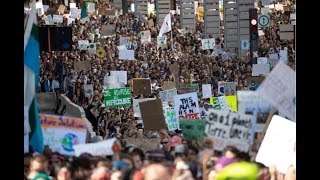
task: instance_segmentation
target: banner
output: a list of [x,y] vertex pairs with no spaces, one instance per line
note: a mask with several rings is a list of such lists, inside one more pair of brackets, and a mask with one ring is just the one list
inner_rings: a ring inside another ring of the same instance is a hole
[[291,120],[296,121],[296,72],[287,65],[279,61],[270,74],[262,83],[259,87],[258,92],[260,96],[268,101],[282,113],[283,113]]
[[275,115],[272,118],[261,145],[256,157],[255,161],[263,164],[268,167],[272,165],[276,166],[278,171],[284,174],[287,172],[288,168],[292,165],[296,165],[296,123],[279,116]]
[[141,102],[153,100],[157,99],[155,98],[145,98],[143,99],[131,99],[133,100],[132,104],[134,113],[134,117],[141,117],[141,113],[139,103]]
[[151,80],[147,78],[134,78],[133,81],[133,95],[147,95],[151,94],[152,90],[151,92]]
[[127,71],[110,71],[110,76],[114,76],[118,78],[118,84],[124,83],[122,84],[127,85]]
[[167,127],[164,116],[162,106],[160,99],[155,99],[157,100],[153,100],[142,102],[139,103],[141,113],[142,121],[143,119],[144,130],[147,131],[158,130],[163,129],[167,129]]
[[159,139],[155,138],[133,138],[130,137],[126,138],[126,140],[127,144],[131,144],[134,145],[135,148],[139,148],[143,150],[145,152],[152,150],[157,149],[159,144]]
[[44,114],[39,113],[41,124],[43,136],[44,145],[48,145],[53,152],[58,152],[64,155],[71,155],[71,156],[75,154],[74,148],[73,146],[78,144],[82,144],[86,143],[87,128],[86,123],[84,119],[71,117],[54,115]]
[[165,108],[162,109],[164,109],[164,113],[165,121],[167,125],[169,131],[175,131],[176,129],[180,129],[178,120],[177,119],[176,114],[173,108],[169,107]]
[[212,95],[211,84],[202,84],[202,98],[210,98]]
[[177,117],[177,119],[200,119],[200,114],[198,100],[197,93],[190,93],[186,94],[182,94],[174,96],[174,107]]
[[141,43],[144,44],[152,42],[151,41],[151,39],[150,30],[145,30],[147,31],[142,31],[140,32],[141,36]]
[[94,156],[113,156],[114,152],[113,153],[112,147],[116,141],[116,138],[112,138],[110,139],[109,139],[94,143],[83,144],[75,145],[74,148],[75,152],[75,156],[79,157],[80,155],[84,153],[88,153]]
[[119,59],[122,60],[132,60],[136,59],[134,57],[134,50],[119,50]]
[[207,123],[205,132],[207,136],[212,137],[215,143],[214,148],[219,151],[222,151],[226,146],[231,145],[235,146],[241,151],[248,152],[249,148],[250,134],[252,126],[252,115],[247,115],[240,113],[228,112],[216,110],[209,109],[207,113]]
[[199,121],[192,119],[182,119],[179,121],[180,125],[183,135],[183,136],[185,140],[203,140],[204,138],[205,133],[206,121]]
[[109,107],[126,106],[131,106],[131,95],[130,88],[118,88],[116,89],[104,89],[103,91],[104,95],[104,99],[105,107]]
[[177,91],[175,88],[173,89],[161,91],[159,92],[159,96],[162,102],[166,102],[173,103],[174,99],[174,96],[177,95]]
[[230,82],[218,81],[218,95],[237,95],[235,94],[236,92],[236,86],[235,82]]

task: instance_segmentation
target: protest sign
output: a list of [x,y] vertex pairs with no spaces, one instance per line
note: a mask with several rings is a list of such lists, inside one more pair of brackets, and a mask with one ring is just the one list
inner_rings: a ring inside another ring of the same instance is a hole
[[84,85],[83,85],[85,96],[85,97],[89,98],[93,97],[93,91],[94,93],[93,89],[93,85],[91,84],[86,84]]
[[268,167],[274,164],[280,172],[285,174],[291,165],[296,165],[296,123],[279,116],[275,115],[272,118],[263,140],[256,157],[255,161],[263,164]]
[[225,96],[226,104],[227,104],[230,111],[236,112],[238,111],[237,104],[238,106],[237,101],[237,97],[235,96]]
[[133,100],[132,104],[134,113],[134,117],[141,117],[140,105],[138,104],[141,102],[153,100],[155,100],[155,98],[145,98],[143,99],[131,99]]
[[118,81],[117,77],[113,76],[105,76],[104,79],[103,83],[106,90],[107,89],[114,89],[124,87],[122,86],[118,83]]
[[84,153],[88,153],[94,156],[112,156],[114,153],[112,149],[112,147],[116,141],[116,138],[112,138],[110,139],[109,139],[94,143],[83,144],[79,144],[74,146],[75,154],[75,156],[79,157],[80,155]]
[[210,98],[212,95],[211,84],[202,84],[202,98]]
[[229,112],[209,109],[207,113],[207,123],[205,132],[207,136],[212,137],[215,143],[214,149],[219,151],[223,150],[226,146],[231,145],[235,146],[241,151],[248,152],[249,148],[250,133],[252,126],[252,115],[247,115],[240,113]]
[[221,107],[218,97],[210,97],[210,103],[213,107],[213,109],[217,110],[221,110]]
[[119,50],[119,59],[122,60],[134,60],[134,50]]
[[53,21],[52,15],[48,15],[43,18],[44,20],[46,25],[53,25],[54,24]]
[[120,45],[122,46],[117,46],[118,51],[123,50],[127,50],[127,47],[124,45]]
[[87,11],[90,15],[91,14],[95,13],[95,3],[93,3],[87,2]]
[[131,106],[131,95],[130,88],[118,88],[116,89],[105,89],[103,90],[105,107],[109,107],[124,106]]
[[184,139],[189,140],[203,140],[204,138],[206,125],[206,121],[201,121],[203,120],[198,121],[193,119],[181,119],[179,122],[182,132]]
[[166,38],[165,36],[161,36],[160,38],[158,35],[157,40],[157,49],[162,48],[162,49],[166,47],[167,47]]
[[264,31],[260,30],[258,30],[258,35],[260,36],[264,36],[265,35]]
[[147,95],[151,94],[151,80],[146,78],[134,78],[133,81],[133,94],[136,95]]
[[257,60],[257,64],[267,64],[268,62],[268,58],[266,57],[258,57]]
[[269,6],[270,4],[270,0],[261,0],[262,6]]
[[149,131],[154,130],[167,129],[167,127],[164,116],[162,106],[160,98],[155,100],[153,100],[142,102],[139,103],[141,115],[143,122],[144,126],[144,130]]
[[288,51],[286,50],[280,50],[279,56],[281,57],[279,58],[283,63],[288,64]]
[[91,64],[89,60],[85,60],[87,61],[74,61],[74,69],[78,72],[82,71],[84,69],[91,69]]
[[252,76],[265,76],[269,75],[270,71],[270,65],[268,64],[252,64]]
[[211,38],[207,39],[203,39],[201,40],[202,44],[202,50],[213,49],[214,49],[215,43],[215,39],[214,38]]
[[200,119],[200,114],[198,100],[197,93],[195,92],[193,93],[182,94],[174,96],[174,107],[177,117],[178,120],[183,119]]
[[279,59],[278,53],[271,53],[273,54],[269,54],[269,59]]
[[128,42],[127,37],[123,37],[121,36],[119,40],[120,42],[120,46],[124,46],[122,45],[126,46]]
[[150,30],[145,30],[147,31],[142,31],[140,32],[141,38],[141,43],[144,44],[152,42],[151,41]]
[[58,8],[58,12],[63,15],[66,9],[67,9],[65,5],[60,4]]
[[169,107],[165,107],[167,108],[163,108],[164,112],[165,121],[167,125],[169,131],[175,131],[176,129],[180,129],[178,120],[177,119],[176,114],[173,108]]
[[91,54],[96,54],[96,49],[97,51],[96,47],[96,43],[91,43],[90,45],[89,43],[88,52]]
[[161,87],[162,90],[167,90],[171,89],[176,88],[176,86],[174,82],[166,81],[164,81],[162,86]]
[[63,16],[61,15],[57,15],[53,14],[53,23],[63,23]]
[[235,95],[236,91],[236,86],[235,82],[230,82],[218,81],[218,95]]
[[157,149],[160,141],[158,140],[160,139],[154,138],[142,138],[144,139],[138,138],[129,138],[131,137],[127,138],[126,139],[127,144],[131,144],[134,145],[135,148],[139,148],[143,150],[145,152],[152,150]]
[[149,28],[154,27],[154,23],[153,19],[149,19],[151,20],[148,20],[148,26]]
[[175,88],[173,89],[172,89],[161,91],[159,92],[159,96],[162,102],[166,102],[173,103],[174,97],[176,94],[177,96],[177,89]]
[[79,10],[76,8],[71,8],[70,11],[70,17],[76,19],[79,17]]
[[49,8],[49,5],[43,5],[43,10],[45,14],[48,10]]
[[225,96],[220,96],[218,97],[211,97],[210,99],[210,103],[213,107],[213,109],[217,110],[230,111],[230,109],[227,103]]
[[270,8],[268,7],[264,7],[262,8],[261,9],[261,15],[268,15],[270,11]]
[[200,112],[200,119],[205,121],[207,117],[207,111],[204,107],[200,107],[202,108],[199,108]]
[[87,128],[86,123],[84,119],[71,117],[54,115],[44,114],[39,113],[40,118],[44,145],[48,145],[52,151],[58,152],[64,155],[74,155],[75,153],[73,145],[82,144],[86,143]]
[[68,18],[67,21],[67,25],[73,24],[71,23],[74,22],[76,20],[73,18]]
[[275,107],[280,111],[284,113],[289,119],[295,121],[296,119],[296,75],[295,71],[285,64],[279,61],[270,74],[262,83],[259,88],[258,91],[262,98],[266,99],[268,101]]
[[70,9],[75,8],[77,8],[76,3],[69,3],[69,7]]
[[118,84],[124,83],[122,84],[126,85],[127,83],[127,71],[110,71],[110,76],[116,76],[118,79]]
[[193,84],[183,84],[180,83],[176,84],[177,91],[180,93],[184,93],[183,94],[185,93],[198,92],[199,92],[199,87],[197,83]]

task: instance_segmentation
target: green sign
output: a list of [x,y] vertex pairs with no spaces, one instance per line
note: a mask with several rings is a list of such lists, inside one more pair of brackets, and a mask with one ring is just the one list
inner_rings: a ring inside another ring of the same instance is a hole
[[260,15],[258,19],[258,21],[259,27],[264,28],[265,27],[269,27],[270,23],[270,19],[269,15]]
[[206,121],[201,120],[187,119],[182,119],[178,122],[180,123],[180,127],[182,131],[184,139],[189,140],[202,140],[204,139],[205,131]]
[[119,88],[115,89],[104,89],[103,94],[104,92],[104,101],[105,107],[109,107],[124,106],[130,106],[131,104],[131,93],[130,88]]

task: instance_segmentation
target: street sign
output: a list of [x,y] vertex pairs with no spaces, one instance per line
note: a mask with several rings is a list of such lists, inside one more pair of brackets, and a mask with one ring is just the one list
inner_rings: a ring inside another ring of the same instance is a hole
[[249,50],[250,49],[250,45],[249,40],[241,40],[241,50]]
[[270,16],[268,15],[259,15],[258,22],[258,24],[259,28],[263,28],[271,26],[270,25]]

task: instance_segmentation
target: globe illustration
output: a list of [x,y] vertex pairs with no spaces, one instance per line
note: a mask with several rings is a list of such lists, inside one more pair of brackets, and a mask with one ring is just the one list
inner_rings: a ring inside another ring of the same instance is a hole
[[71,133],[67,133],[69,134],[66,134],[62,140],[61,144],[63,149],[68,152],[70,152],[74,151],[73,146],[73,145],[78,144],[78,139],[76,135]]

